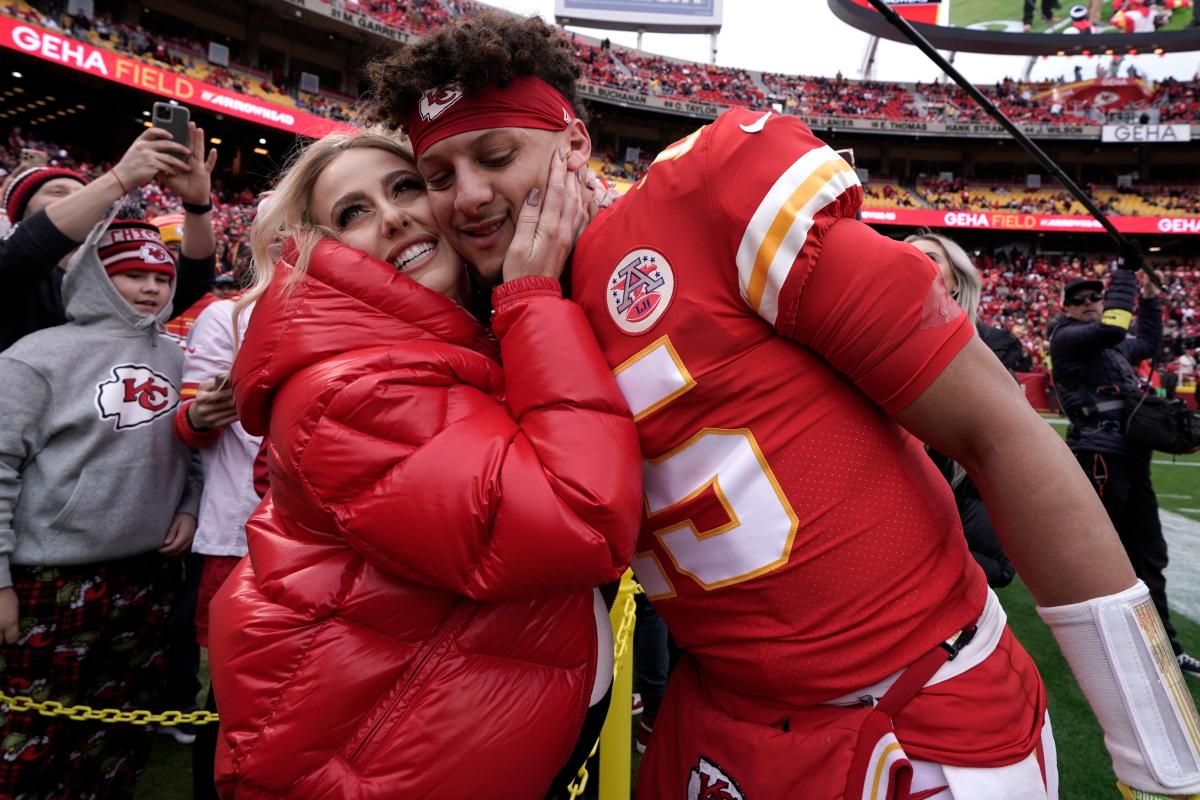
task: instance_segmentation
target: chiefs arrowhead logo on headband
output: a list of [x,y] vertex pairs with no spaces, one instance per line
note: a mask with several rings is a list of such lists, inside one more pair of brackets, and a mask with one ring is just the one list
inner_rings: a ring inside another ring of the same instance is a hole
[[456,85],[452,84],[428,90],[422,94],[419,104],[419,113],[421,118],[426,121],[431,121],[435,119],[456,102],[464,96],[462,92]]
[[494,84],[474,89],[464,96],[463,87],[455,84],[445,85],[424,92],[408,113],[405,127],[412,143],[415,155],[420,158],[427,148],[446,138],[467,132],[495,128],[515,127],[555,131],[567,130],[574,121],[571,105],[561,93],[536,76],[521,76],[504,85]]

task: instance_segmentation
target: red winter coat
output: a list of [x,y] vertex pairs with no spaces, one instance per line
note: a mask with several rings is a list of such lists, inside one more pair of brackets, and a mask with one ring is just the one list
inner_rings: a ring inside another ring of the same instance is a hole
[[209,657],[222,716],[216,778],[225,798],[542,798],[578,736],[594,679],[597,646],[592,587],[618,578],[630,561],[640,521],[640,456],[633,421],[582,314],[548,278],[525,278],[495,291],[497,341],[461,307],[352,248],[326,240],[316,247],[307,275],[287,298],[282,290],[293,270],[281,262],[275,282],[259,302],[232,373],[238,410],[246,431],[268,435],[271,491],[247,526],[249,554],[213,601]]

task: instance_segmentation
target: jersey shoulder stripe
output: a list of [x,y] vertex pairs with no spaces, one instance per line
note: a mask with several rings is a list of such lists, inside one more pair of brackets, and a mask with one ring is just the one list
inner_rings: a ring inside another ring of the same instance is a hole
[[779,295],[797,258],[805,247],[809,233],[820,212],[850,188],[860,186],[856,173],[832,148],[822,145],[810,150],[794,161],[776,180],[759,203],[742,236],[736,257],[741,294],[748,304],[769,323],[775,324],[778,311]]

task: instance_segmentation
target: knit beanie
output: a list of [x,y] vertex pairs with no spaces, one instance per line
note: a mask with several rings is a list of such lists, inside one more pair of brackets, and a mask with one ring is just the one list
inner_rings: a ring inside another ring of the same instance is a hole
[[31,168],[16,175],[10,180],[1,201],[11,224],[20,222],[32,197],[42,186],[50,181],[60,178],[72,179],[85,186],[89,182],[79,173],[61,168],[40,166]]
[[164,245],[158,227],[143,220],[124,219],[118,218],[112,222],[101,236],[97,244],[99,258],[109,276],[136,270],[159,272],[175,278],[175,266],[173,257]]
[[149,221],[154,225],[157,226],[161,233],[162,239],[165,244],[177,243],[182,243],[183,233],[184,214],[179,213],[175,213],[156,216]]

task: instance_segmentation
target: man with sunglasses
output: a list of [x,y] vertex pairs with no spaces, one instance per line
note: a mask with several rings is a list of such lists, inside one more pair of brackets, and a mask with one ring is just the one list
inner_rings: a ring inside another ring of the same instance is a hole
[[1065,315],[1052,323],[1050,345],[1054,379],[1061,406],[1071,422],[1066,440],[1098,493],[1139,578],[1147,585],[1182,671],[1200,677],[1200,661],[1183,651],[1170,620],[1166,596],[1167,545],[1162,533],[1156,496],[1150,479],[1151,450],[1129,441],[1123,434],[1124,395],[1141,391],[1134,365],[1155,355],[1162,341],[1162,309],[1155,286],[1147,279],[1142,282],[1140,304],[1135,318],[1133,311],[1139,283],[1133,272],[1119,267],[1113,273],[1107,292],[1099,279],[1078,277],[1066,282],[1063,295]]

